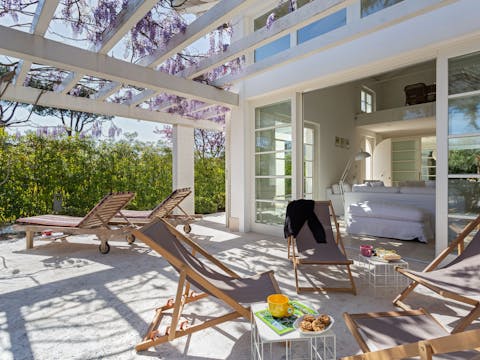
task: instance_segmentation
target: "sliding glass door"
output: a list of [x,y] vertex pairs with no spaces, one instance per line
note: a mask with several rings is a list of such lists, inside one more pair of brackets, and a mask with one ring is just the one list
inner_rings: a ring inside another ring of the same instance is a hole
[[255,223],[279,225],[284,223],[286,207],[292,197],[292,119],[291,100],[255,108]]

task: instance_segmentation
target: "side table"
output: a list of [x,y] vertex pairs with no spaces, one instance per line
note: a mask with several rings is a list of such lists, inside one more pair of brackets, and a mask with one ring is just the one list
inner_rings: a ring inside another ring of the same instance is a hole
[[366,257],[360,254],[359,253],[358,260],[363,268],[363,272],[366,282],[368,282],[369,286],[373,287],[375,291],[379,288],[399,288],[408,284],[408,279],[395,270],[396,266],[407,269],[409,268],[408,262],[403,259],[389,262],[375,256],[370,257]]
[[[334,332],[331,330],[318,334],[304,335],[297,331],[293,331],[280,336],[271,329],[260,319],[255,314],[255,312],[263,310],[268,307],[267,303],[257,303],[251,305],[251,359],[255,360],[272,359],[277,359],[281,357],[280,353],[284,354],[284,358],[288,360],[293,358],[295,352],[295,359],[336,360],[336,340]],[[280,343],[282,347],[276,346],[272,346],[276,343]],[[269,346],[269,351],[267,351],[267,343]],[[264,354],[269,352],[270,356]],[[304,346],[306,342],[308,346]]]

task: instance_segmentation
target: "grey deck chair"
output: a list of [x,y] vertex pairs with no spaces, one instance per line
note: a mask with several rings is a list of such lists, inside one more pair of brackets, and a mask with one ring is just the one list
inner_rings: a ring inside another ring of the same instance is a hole
[[[422,271],[416,271],[397,268],[397,271],[406,276],[413,281],[394,299],[393,304],[407,310],[411,308],[403,301],[414,289],[419,284],[424,286],[444,297],[448,298],[473,306],[473,309],[457,324],[453,330],[454,333],[464,330],[468,325],[480,316],[480,231],[477,232],[464,250],[464,239],[480,225],[480,214],[476,219],[469,223],[452,243],[435,259]],[[456,248],[458,248],[459,255],[452,261],[446,265],[439,267],[440,263]]]
[[344,318],[347,326],[358,343],[364,354],[345,357],[340,360],[393,360],[411,358],[430,360],[431,359],[454,360],[480,359],[480,352],[472,350],[480,346],[480,329],[473,330],[461,333],[451,334],[424,309],[396,312],[387,312],[355,314],[344,313]]
[[[122,210],[109,222],[112,224],[120,224],[143,225],[148,223],[155,218],[165,218],[175,225],[182,224],[185,232],[188,233],[192,230],[190,224],[196,220],[201,219],[202,215],[188,214],[179,204],[188,197],[192,193],[191,189],[187,187],[188,188],[180,188],[175,190],[170,194],[152,210]],[[175,209],[179,209],[182,214],[172,214]]]
[[[242,278],[194,242],[178,231],[163,219],[157,219],[139,230],[133,230],[136,237],[157,252],[175,268],[180,275],[175,299],[169,300],[166,305],[156,309],[156,314],[143,339],[136,347],[136,351],[142,351],[154,346],[236,318],[242,316],[250,321],[251,314],[248,306],[242,305],[266,300],[268,295],[281,292],[271,270],[251,277]],[[199,324],[186,328],[185,321],[181,321],[181,314],[185,304],[204,298],[209,295],[213,296],[223,301],[227,306],[231,307],[233,311],[225,315],[221,315]],[[165,311],[173,308],[173,313],[171,323],[165,334],[159,334],[158,329]],[[207,265],[196,256],[198,252],[218,269]],[[198,294],[190,291],[190,283],[204,293]],[[191,253],[185,246],[191,247]]]
[[[350,267],[353,261],[347,258],[340,232],[338,223],[335,215],[331,201],[315,201],[314,210],[325,231],[326,239],[326,243],[317,243],[306,222],[301,229],[296,238],[292,236],[288,236],[288,257],[292,260],[295,274],[295,280],[297,293],[305,291],[330,291],[351,292],[356,295],[356,290]],[[299,286],[299,278],[298,273],[302,267],[314,265],[346,267],[350,287],[319,287],[313,284],[311,287],[303,287]],[[336,231],[335,236],[332,227],[332,221],[334,222]]]
[[[115,235],[126,233],[131,227],[116,228],[115,229],[109,224],[110,220],[125,206],[134,198],[135,193],[129,192],[108,194],[93,208],[83,217],[77,217],[61,215],[41,215],[16,219],[15,229],[26,232],[26,248],[29,249],[33,247],[34,243],[34,233],[48,230],[70,234],[95,234],[101,242],[99,248],[100,252],[104,254],[110,252],[110,247],[108,243],[108,239]],[[67,236],[61,236],[62,239]]]

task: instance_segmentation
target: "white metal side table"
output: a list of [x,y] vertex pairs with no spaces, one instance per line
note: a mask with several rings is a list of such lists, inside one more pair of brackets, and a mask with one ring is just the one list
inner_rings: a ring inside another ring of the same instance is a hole
[[[255,316],[255,312],[263,310],[267,308],[267,303],[257,303],[251,305],[251,359],[255,360],[274,359],[283,358],[287,360],[291,359],[332,360],[336,359],[336,340],[334,332],[331,330],[318,334],[304,335],[297,331],[293,331],[282,335],[279,335],[266,325],[262,320]],[[279,342],[281,346],[273,346]]]
[[396,266],[407,269],[409,268],[408,262],[403,259],[392,261],[387,261],[375,256],[370,257],[366,257],[360,254],[358,256],[359,262],[363,268],[364,277],[369,286],[374,288],[375,292],[380,288],[399,288],[408,284],[408,279],[395,270]]

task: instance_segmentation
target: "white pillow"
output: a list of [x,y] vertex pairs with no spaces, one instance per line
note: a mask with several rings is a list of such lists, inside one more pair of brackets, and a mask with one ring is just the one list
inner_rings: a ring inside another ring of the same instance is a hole
[[338,184],[333,184],[332,186],[332,190],[333,194],[341,194],[341,192],[340,185]]
[[368,181],[367,184],[372,187],[379,187],[384,186],[384,185],[383,181]]
[[343,184],[344,193],[345,192],[351,192],[352,190],[351,185],[347,183]]

